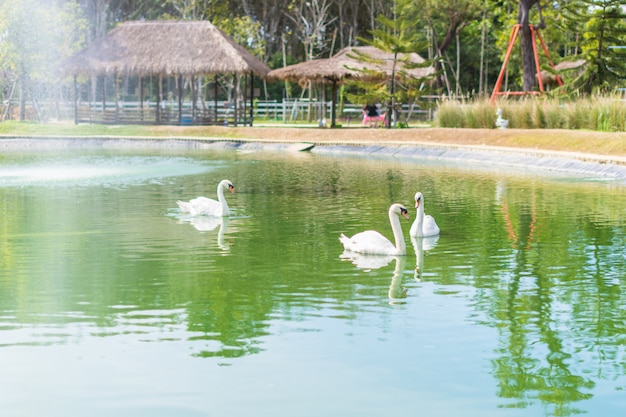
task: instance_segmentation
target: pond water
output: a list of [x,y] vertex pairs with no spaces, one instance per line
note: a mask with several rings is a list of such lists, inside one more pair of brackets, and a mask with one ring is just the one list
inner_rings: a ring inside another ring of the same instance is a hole
[[[44,142],[0,152],[0,408],[5,416],[393,416],[620,416],[626,409],[626,293],[625,221],[626,187],[618,181],[543,172],[529,174],[418,160],[380,159],[247,149],[235,146],[200,147],[176,142],[51,146]],[[402,223],[409,253],[403,257],[346,257],[337,236],[373,228],[392,238],[386,209],[395,201],[407,205],[411,219]],[[179,212],[175,201],[202,195],[215,198],[217,182],[225,178],[233,181],[237,193],[225,195],[233,212],[230,218],[188,217]],[[424,193],[426,213],[436,217],[441,236],[412,242],[407,233],[415,215],[412,198],[417,190]]]

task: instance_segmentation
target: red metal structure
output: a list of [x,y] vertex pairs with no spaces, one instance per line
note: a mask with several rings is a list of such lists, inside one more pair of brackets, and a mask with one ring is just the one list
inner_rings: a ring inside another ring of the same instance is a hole
[[[544,88],[537,49],[537,39],[538,37],[544,53],[551,67],[554,69],[554,65],[551,60],[546,46],[540,34],[539,29],[532,26],[530,26],[535,63],[537,76],[539,87],[539,91],[524,91],[512,92],[508,91],[504,92],[500,91],[505,74],[507,65],[516,39],[517,39],[521,26],[520,24],[513,25],[513,27],[505,57],[502,67],[492,93],[491,102],[495,102],[498,95],[537,95],[544,92]],[[557,74],[556,78],[559,86],[563,85],[561,78]]]

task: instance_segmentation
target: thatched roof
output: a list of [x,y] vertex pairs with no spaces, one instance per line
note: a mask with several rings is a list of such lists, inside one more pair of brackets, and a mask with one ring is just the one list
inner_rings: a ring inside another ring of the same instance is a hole
[[[382,51],[372,46],[356,46],[342,49],[335,55],[330,58],[319,59],[303,62],[274,70],[268,74],[268,78],[297,81],[304,79],[316,82],[341,81],[346,78],[365,78],[373,75],[364,71],[376,71],[391,77],[393,62],[393,54]],[[423,68],[404,69],[407,75],[417,78],[427,76],[433,72],[432,66]],[[413,64],[420,64],[426,61],[416,53],[410,54],[400,54],[399,59],[408,58]],[[358,55],[364,55],[378,62],[364,62],[358,59]],[[396,62],[396,71],[404,66],[402,62]]]
[[97,75],[103,74],[164,75],[180,75],[235,73],[239,74],[251,73],[264,78],[269,71],[268,67],[208,21],[131,21],[123,23],[69,59],[64,67],[69,74]]

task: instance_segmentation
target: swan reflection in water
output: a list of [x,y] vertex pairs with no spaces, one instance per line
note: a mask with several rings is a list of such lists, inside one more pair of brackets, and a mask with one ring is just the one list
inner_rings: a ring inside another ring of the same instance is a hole
[[406,257],[395,257],[396,262],[390,286],[388,292],[388,297],[390,301],[390,304],[398,304],[405,302],[400,300],[407,298],[408,289],[402,286],[404,276],[404,272],[406,263]]
[[219,231],[217,235],[217,243],[219,248],[223,250],[230,250],[229,244],[225,238],[227,232],[229,221],[229,217],[201,216],[184,215],[178,216],[178,218],[180,223],[189,223],[197,230],[201,232],[207,232],[215,230],[219,227]]
[[415,253],[416,257],[416,263],[414,277],[416,281],[420,282],[424,269],[424,252],[433,249],[436,245],[439,239],[439,235],[434,236],[426,237],[411,237],[411,242],[414,248]]
[[340,259],[351,261],[357,268],[362,269],[367,272],[387,266],[393,260],[395,260],[395,266],[388,293],[390,303],[397,304],[402,299],[407,298],[408,289],[402,286],[407,257],[405,256],[394,256],[366,255],[360,254],[345,250]]
[[367,272],[377,269],[381,268],[389,264],[394,257],[387,255],[366,255],[346,250],[340,255],[340,259],[347,260],[351,261],[357,268],[365,270]]

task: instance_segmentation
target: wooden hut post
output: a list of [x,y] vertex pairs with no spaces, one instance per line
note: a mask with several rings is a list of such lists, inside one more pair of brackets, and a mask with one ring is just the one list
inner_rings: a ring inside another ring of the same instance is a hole
[[77,77],[74,73],[73,79],[74,93],[74,123],[78,125],[78,92],[77,81]]
[[196,85],[195,84],[196,80],[194,75],[191,75],[190,80],[191,95],[192,105],[192,112],[191,116],[192,120],[192,124],[195,121],[196,117],[196,89]]
[[254,110],[254,73],[251,72],[250,75],[250,119],[249,124],[251,128],[253,126]]
[[242,123],[245,127],[246,123],[247,109],[248,108],[247,101],[247,96],[248,98],[247,91],[248,87],[247,82],[247,77],[244,75],[242,78],[241,83],[243,83],[243,90],[241,93],[242,98],[241,111],[241,115]]
[[178,123],[182,125],[182,115],[183,93],[183,78],[181,74],[179,74],[177,78],[178,84]]
[[335,128],[336,126],[336,112],[337,90],[337,80],[333,79],[332,81],[332,85],[331,110],[331,128]]
[[115,124],[119,124],[119,94],[118,85],[119,81],[117,72],[115,72],[114,75],[114,84],[115,104],[115,109],[114,118]]
[[214,79],[214,123],[218,123],[218,107],[217,109],[218,103],[217,97],[218,95],[218,76],[219,75],[215,74]]
[[144,81],[142,76],[139,76],[139,99],[140,115],[140,119],[142,123],[144,120],[144,88],[143,81]]
[[237,113],[238,102],[237,97],[239,92],[238,83],[238,77],[236,73],[234,73],[233,76],[234,83],[233,94],[233,104],[232,102],[234,120],[233,124],[236,128],[237,126],[237,121],[238,111]]
[[155,121],[157,125],[161,123],[161,111],[160,113],[161,106],[161,102],[162,80],[162,75],[161,77],[160,73],[157,81],[156,102],[156,107],[155,111],[156,117]]
[[103,120],[104,118],[104,114],[106,110],[106,75],[103,75],[102,78],[102,102]]
[[89,113],[89,119],[91,123],[93,116],[93,106],[95,98],[95,95],[94,78],[90,76],[87,81],[87,97]]

